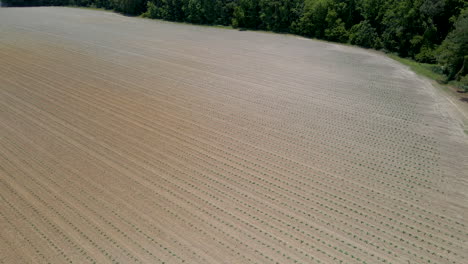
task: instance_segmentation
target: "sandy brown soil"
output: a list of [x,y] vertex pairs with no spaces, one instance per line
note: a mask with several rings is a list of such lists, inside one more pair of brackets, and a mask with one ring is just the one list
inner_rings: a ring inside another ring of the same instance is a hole
[[360,49],[289,36],[184,25],[126,17],[111,13],[67,8],[0,8],[0,263],[456,263],[468,263],[468,147],[463,114],[425,80],[420,79],[401,65],[379,54]]

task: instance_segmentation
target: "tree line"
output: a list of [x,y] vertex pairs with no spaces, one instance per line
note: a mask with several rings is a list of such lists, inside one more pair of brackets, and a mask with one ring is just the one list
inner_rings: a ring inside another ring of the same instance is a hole
[[199,24],[222,25],[238,28],[254,29],[296,34],[308,37],[361,46],[367,48],[381,49],[425,63],[438,63],[448,80],[456,80],[468,85],[468,2],[464,0],[148,0],[2,0],[4,4],[15,6],[62,5],[85,6],[112,9],[122,13],[166,20]]

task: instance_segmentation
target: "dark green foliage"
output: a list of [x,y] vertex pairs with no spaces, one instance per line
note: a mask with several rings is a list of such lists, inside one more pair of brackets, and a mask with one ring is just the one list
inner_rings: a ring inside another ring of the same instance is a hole
[[[67,4],[77,6],[86,6],[84,7],[92,6],[96,6],[97,3],[105,2],[103,0],[99,1],[89,0],[69,0],[67,1],[61,1],[63,2]],[[68,3],[65,2],[70,2]]]
[[164,8],[163,1],[156,1],[161,5],[157,5],[154,1],[148,1],[147,4],[147,10],[143,15],[143,17],[151,18],[156,19],[165,19],[170,20],[166,14],[168,13],[164,11],[167,10]]
[[11,6],[40,6],[47,5],[54,6],[69,5],[74,1],[68,0],[3,0],[1,1],[4,5]]
[[12,6],[68,5],[100,7],[115,10],[124,14],[138,15],[143,13],[145,17],[202,24],[213,24],[252,29],[261,29],[278,32],[289,32],[310,37],[345,43],[346,42],[368,48],[384,49],[425,63],[439,63],[449,79],[466,80],[468,65],[467,52],[468,4],[467,0],[2,0],[4,4]]
[[183,10],[183,0],[154,0],[147,2],[147,12],[143,16],[150,18],[156,18],[168,20],[173,21],[183,21],[185,16]]
[[340,16],[345,23],[346,27],[346,28],[350,28],[354,25],[359,23],[359,22],[363,20],[363,17],[358,9],[358,5],[361,0],[344,0],[344,7],[342,8]]
[[95,6],[98,8],[112,9],[113,7],[113,5],[111,1],[107,0],[94,0],[94,1],[92,0],[91,2],[94,2],[90,5],[91,7],[94,3],[94,7]]
[[219,16],[219,24],[222,25],[228,26],[231,25],[235,7],[236,7],[236,0],[223,0],[222,3],[221,10]]
[[186,2],[184,6],[183,5],[183,10],[186,15],[186,19],[188,22],[195,23],[202,23],[204,19],[203,20],[205,9],[204,11],[204,6],[203,4],[204,0],[186,0]]
[[255,29],[259,27],[260,25],[259,10],[260,12],[259,0],[238,0],[234,6],[232,22],[232,26],[235,27],[251,28]]
[[348,39],[348,33],[345,27],[345,23],[338,16],[337,10],[331,9],[329,7],[327,15],[325,19],[326,23],[325,35],[325,39],[332,41],[341,42],[346,42]]
[[427,45],[424,45],[419,49],[419,53],[415,55],[415,60],[419,62],[428,63],[436,63],[435,50],[430,44],[425,44]]
[[303,8],[303,11],[299,17],[296,21],[292,23],[291,29],[294,33],[310,37],[320,38],[324,38],[325,26],[325,22],[328,12],[330,1],[326,0],[318,0],[316,1],[306,1]]
[[449,80],[452,79],[460,80],[464,76],[468,74],[468,8],[465,8],[461,13],[456,21],[454,25],[454,30],[450,32],[442,44],[438,49],[437,53],[438,53],[437,59],[439,63],[443,65],[447,74]]
[[383,32],[383,26],[382,21],[385,13],[388,7],[387,0],[362,0],[357,2],[357,9],[363,18],[368,21],[372,27],[376,29],[377,33],[380,34]]
[[222,2],[219,0],[184,0],[182,7],[183,12],[185,15],[185,21],[193,23],[202,24],[215,24],[219,22],[219,17],[222,12]]
[[461,88],[466,92],[468,92],[468,75],[466,75],[460,79],[460,86],[459,84],[460,88]]
[[349,38],[350,43],[354,45],[357,45],[368,48],[379,48],[380,46],[380,40],[376,31],[371,25],[369,21],[365,20],[360,22],[360,23],[353,26],[350,31]]
[[388,50],[398,52],[402,57],[410,56],[414,56],[422,43],[422,39],[420,42],[418,35],[420,35],[422,29],[421,25],[422,23],[417,2],[421,2],[421,0],[392,0],[394,1],[389,1],[392,6],[387,9],[382,20],[383,29],[382,36],[383,46]]
[[260,0],[259,6],[260,28],[268,30],[278,32],[288,32],[292,22],[298,17],[294,17],[293,9],[295,9],[300,1],[288,0]]
[[113,2],[113,8],[117,11],[122,13],[131,15],[135,15],[143,13],[146,9],[146,0],[109,0]]

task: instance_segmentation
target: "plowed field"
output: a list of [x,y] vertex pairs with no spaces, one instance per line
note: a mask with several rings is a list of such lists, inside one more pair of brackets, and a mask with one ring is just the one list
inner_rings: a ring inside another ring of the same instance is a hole
[[48,8],[0,8],[0,263],[384,263],[468,263],[468,135],[464,133],[464,113],[427,81],[421,79],[400,64],[378,53],[357,48],[284,35],[195,26],[127,17],[108,12],[52,7]]

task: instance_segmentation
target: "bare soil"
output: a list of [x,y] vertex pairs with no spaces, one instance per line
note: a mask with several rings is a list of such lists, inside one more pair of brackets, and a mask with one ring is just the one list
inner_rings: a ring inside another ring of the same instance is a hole
[[465,113],[429,83],[382,54],[352,47],[282,35],[194,26],[127,17],[112,13],[78,9],[52,7],[48,8],[0,8],[0,263],[446,263],[468,263],[468,150]]

